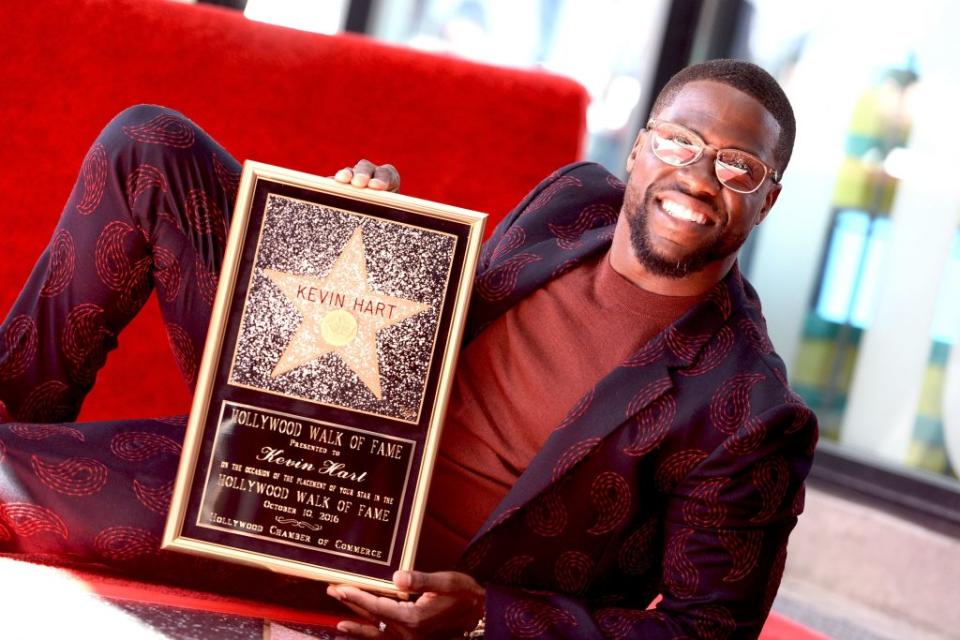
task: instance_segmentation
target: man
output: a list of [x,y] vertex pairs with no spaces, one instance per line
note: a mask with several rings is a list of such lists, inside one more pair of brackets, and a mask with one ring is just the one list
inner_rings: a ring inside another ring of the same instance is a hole
[[[341,585],[327,591],[370,622],[342,621],[341,631],[368,637],[450,637],[470,630],[483,615],[489,637],[756,637],[780,582],[787,538],[802,507],[802,484],[810,465],[817,432],[815,417],[787,387],[785,373],[767,338],[756,296],[735,267],[739,247],[775,204],[794,138],[793,112],[777,83],[758,67],[739,61],[714,61],[682,70],[664,87],[628,158],[626,187],[597,165],[583,163],[564,168],[536,188],[496,230],[481,259],[467,336],[452,395],[421,544],[430,554],[417,560],[427,572],[400,572],[394,580],[400,590],[423,594],[414,601],[395,601]],[[169,230],[135,199],[127,198],[147,246],[159,246],[173,229],[210,240],[209,227],[188,209]],[[336,176],[363,187],[373,173],[376,188],[391,187],[390,173],[361,165]],[[138,256],[114,243],[101,261],[135,274]],[[129,277],[116,279],[120,302],[110,302],[120,315],[143,295]],[[39,295],[24,294],[13,317],[33,317]],[[123,180],[137,194],[145,170],[133,168]],[[1,398],[16,417],[26,402],[4,392]],[[57,278],[34,276],[36,290]],[[229,203],[229,189],[209,186]],[[206,245],[194,238],[191,242],[199,256]],[[146,125],[125,125],[127,137]],[[172,307],[167,322],[184,318]]]

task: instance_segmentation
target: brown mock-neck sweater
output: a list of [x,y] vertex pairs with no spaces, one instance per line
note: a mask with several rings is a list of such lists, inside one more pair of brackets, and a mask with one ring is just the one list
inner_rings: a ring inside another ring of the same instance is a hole
[[667,297],[642,290],[614,271],[606,254],[585,263],[547,284],[492,323],[461,352],[439,450],[416,565],[421,570],[450,570],[472,537],[574,404],[614,367],[704,297]]

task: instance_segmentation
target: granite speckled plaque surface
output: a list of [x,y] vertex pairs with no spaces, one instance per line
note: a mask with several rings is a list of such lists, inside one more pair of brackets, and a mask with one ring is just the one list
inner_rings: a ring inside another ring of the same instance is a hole
[[357,189],[327,179],[252,162],[245,164],[164,541],[164,547],[250,564],[281,572],[390,592],[394,570],[412,568],[434,460],[460,340],[485,218],[483,214],[389,193]]

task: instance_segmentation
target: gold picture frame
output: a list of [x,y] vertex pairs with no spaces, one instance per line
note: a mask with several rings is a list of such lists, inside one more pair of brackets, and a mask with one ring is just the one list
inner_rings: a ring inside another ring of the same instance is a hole
[[351,187],[326,178],[250,161],[244,165],[162,547],[254,566],[287,574],[393,593],[393,571],[412,568],[485,223],[485,214],[396,194]]

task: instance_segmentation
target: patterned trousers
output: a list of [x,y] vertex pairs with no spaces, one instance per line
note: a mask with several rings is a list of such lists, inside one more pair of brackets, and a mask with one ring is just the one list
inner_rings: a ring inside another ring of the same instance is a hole
[[[181,114],[156,106],[135,106],[121,113],[102,131],[87,154],[75,186],[49,243],[0,330],[0,499],[0,551],[61,563],[73,561],[179,580],[188,569],[193,586],[245,583],[235,578],[245,570],[158,551],[185,429],[185,417],[73,424],[83,400],[119,335],[155,288],[173,352],[186,384],[193,389],[210,314],[240,170],[238,163],[208,135]],[[261,575],[252,582],[266,585]]]

